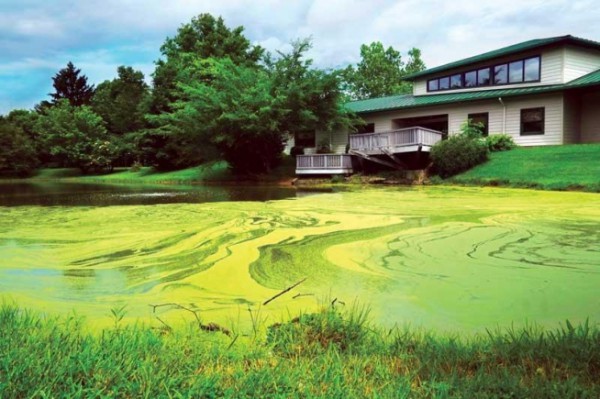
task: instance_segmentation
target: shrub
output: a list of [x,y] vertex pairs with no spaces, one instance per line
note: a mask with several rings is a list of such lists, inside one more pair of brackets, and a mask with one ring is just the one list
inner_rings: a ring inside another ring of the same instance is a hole
[[513,149],[517,146],[513,140],[512,136],[505,134],[494,134],[489,136],[485,139],[489,152],[505,151]]
[[433,162],[433,166],[434,172],[444,178],[449,177],[467,170],[475,166],[484,162],[488,159],[488,149],[485,141],[481,139],[472,137],[464,134],[459,134],[437,143],[432,147],[430,155]]

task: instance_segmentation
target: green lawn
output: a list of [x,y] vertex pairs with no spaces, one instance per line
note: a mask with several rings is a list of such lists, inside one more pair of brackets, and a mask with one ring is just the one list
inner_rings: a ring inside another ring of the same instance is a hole
[[82,175],[78,169],[65,168],[41,169],[34,174],[33,179],[51,180],[58,179],[70,179],[82,181],[115,183],[119,182],[154,183],[183,183],[206,182],[225,182],[243,180],[251,180],[271,182],[293,178],[294,174],[295,160],[290,157],[285,157],[281,165],[266,175],[254,176],[236,176],[232,174],[225,160],[180,170],[161,172],[157,171],[150,167],[144,167],[137,171],[132,171],[128,168],[117,168],[112,173],[88,175]]
[[600,192],[600,144],[579,144],[577,145],[566,145],[525,148],[521,147],[510,151],[492,153],[489,161],[466,172],[449,179],[448,182],[471,185],[495,185],[556,190],[579,190]]

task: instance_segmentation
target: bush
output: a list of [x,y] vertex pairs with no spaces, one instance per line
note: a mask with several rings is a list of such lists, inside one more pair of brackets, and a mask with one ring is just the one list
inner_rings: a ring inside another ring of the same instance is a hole
[[444,178],[449,177],[467,170],[475,166],[484,162],[488,159],[488,150],[486,141],[463,134],[459,134],[437,143],[432,147],[430,155],[433,162],[433,166],[434,172]]
[[513,140],[512,136],[505,134],[494,134],[489,136],[485,139],[487,147],[490,152],[494,152],[511,150],[517,146]]

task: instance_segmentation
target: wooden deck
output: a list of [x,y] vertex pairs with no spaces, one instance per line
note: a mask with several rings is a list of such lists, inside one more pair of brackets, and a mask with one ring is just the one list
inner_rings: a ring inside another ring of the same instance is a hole
[[352,159],[352,155],[346,154],[315,154],[313,155],[298,155],[296,158],[296,175],[343,174],[353,174]]
[[[394,168],[401,168],[406,167],[395,154],[415,152],[429,152],[431,147],[436,143],[442,140],[442,133],[437,131],[422,127],[412,127],[391,131],[362,134],[350,134],[349,139],[349,154],[328,154],[298,155],[296,159],[296,175],[317,175],[350,174],[354,173],[352,157],[356,156]],[[383,158],[377,156],[379,155],[387,155]]]
[[396,154],[403,153],[423,151],[428,152],[433,145],[442,139],[442,133],[437,131],[422,127],[410,127],[391,131],[362,134],[350,134],[350,150],[370,155]]

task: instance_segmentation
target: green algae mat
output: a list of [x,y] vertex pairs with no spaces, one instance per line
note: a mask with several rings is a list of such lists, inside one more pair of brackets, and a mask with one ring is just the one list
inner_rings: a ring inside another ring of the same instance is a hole
[[[92,207],[36,206],[0,207],[0,300],[50,314],[75,314],[84,316],[92,325],[104,326],[113,322],[112,310],[124,308],[125,320],[161,325],[194,320],[193,309],[203,322],[214,322],[232,329],[279,322],[334,300],[339,307],[357,302],[370,307],[372,320],[381,326],[410,325],[441,331],[477,332],[489,328],[534,324],[553,327],[560,321],[599,323],[600,319],[600,195],[596,194],[505,189],[435,187],[415,189],[367,189],[363,191],[315,195],[282,201]],[[299,281],[304,282],[266,304],[262,304]]]

